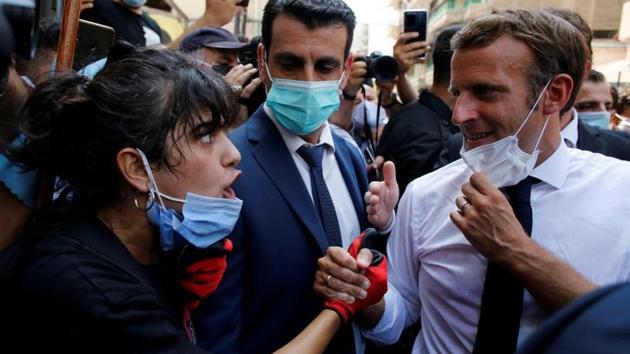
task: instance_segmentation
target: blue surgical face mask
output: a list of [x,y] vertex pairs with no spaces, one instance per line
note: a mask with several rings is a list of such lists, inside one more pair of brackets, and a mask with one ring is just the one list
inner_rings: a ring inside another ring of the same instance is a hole
[[599,111],[597,112],[578,112],[578,118],[585,123],[590,125],[604,130],[609,130],[610,113],[606,111]]
[[271,88],[267,94],[267,106],[273,111],[275,120],[286,129],[294,134],[302,136],[312,133],[322,126],[331,115],[339,109],[340,102],[339,95],[339,87],[344,75],[338,80],[332,81],[302,81],[272,78],[268,67],[265,62],[267,75],[272,83]]
[[126,5],[130,7],[135,8],[142,6],[146,3],[146,0],[122,0],[122,2]]
[[[239,217],[243,200],[237,199],[217,198],[204,196],[188,192],[184,200],[169,196],[160,192],[158,188],[146,157],[142,151],[137,149],[142,159],[145,169],[150,181],[150,197],[147,203],[150,207],[147,211],[147,216],[151,223],[159,227],[160,243],[163,250],[168,251],[181,248],[185,245],[189,244],[197,248],[206,248],[225,237],[232,232]],[[183,204],[182,214],[164,205],[163,198]]]

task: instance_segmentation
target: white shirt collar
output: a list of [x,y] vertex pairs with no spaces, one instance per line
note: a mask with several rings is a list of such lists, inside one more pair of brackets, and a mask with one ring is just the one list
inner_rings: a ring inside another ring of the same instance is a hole
[[568,148],[562,140],[558,147],[546,160],[536,167],[533,170],[530,175],[537,178],[546,183],[558,189],[562,187],[567,178],[569,167],[569,158]]
[[577,111],[573,108],[571,108],[571,121],[562,129],[561,134],[562,140],[566,140],[570,143],[569,147],[575,148],[577,146],[578,134],[578,124]]
[[[263,108],[272,121],[276,126],[282,137],[287,147],[291,153],[296,153],[299,148],[303,145],[313,145],[307,142],[299,136],[292,133],[285,129],[282,125],[277,122],[272,110],[265,103]],[[324,144],[328,145],[332,149],[329,151],[335,152],[335,147],[330,127],[327,121],[325,121],[318,143],[314,145],[320,145]]]

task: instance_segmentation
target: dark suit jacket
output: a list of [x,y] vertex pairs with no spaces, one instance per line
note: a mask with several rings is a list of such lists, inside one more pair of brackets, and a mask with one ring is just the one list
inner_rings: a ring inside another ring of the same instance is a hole
[[598,153],[623,160],[630,161],[630,141],[611,132],[602,130],[579,121],[578,122],[578,135],[577,148]]
[[[1,327],[5,348],[13,348],[15,353],[37,353],[48,352],[71,353],[204,353],[201,349],[190,343],[181,327],[181,315],[171,307],[166,285],[161,278],[161,269],[140,265],[114,234],[96,219],[74,221],[49,233],[41,240],[24,239],[1,255],[3,265],[6,258],[19,249],[18,262],[14,262],[14,285],[9,292],[3,291]],[[7,340],[15,341],[15,346],[7,345]]]
[[[234,131],[230,137],[242,155],[239,167],[243,173],[234,186],[237,196],[244,201],[240,218],[230,238],[234,244],[234,251],[227,257],[228,267],[218,290],[202,304],[196,316],[201,346],[213,353],[269,353],[287,343],[311,322],[322,309],[322,301],[313,291],[314,276],[317,269],[317,259],[323,256],[328,246],[326,236],[311,199],[296,166],[277,128],[261,107],[245,124]],[[366,165],[357,150],[333,133],[336,158],[353,201],[362,229],[366,224],[362,195],[367,189]]]
[[567,306],[545,322],[537,332],[525,342],[518,352],[520,354],[562,353],[581,354],[592,353],[621,354],[630,353],[630,283],[622,283],[602,288],[580,298]]
[[379,142],[378,154],[395,163],[397,174],[397,180],[402,195],[407,185],[415,179],[434,170],[438,165],[444,148],[448,146],[448,142],[451,135],[459,131],[450,121],[452,113],[448,106],[438,97],[425,90],[420,95],[418,101],[408,104],[393,116],[385,127]]

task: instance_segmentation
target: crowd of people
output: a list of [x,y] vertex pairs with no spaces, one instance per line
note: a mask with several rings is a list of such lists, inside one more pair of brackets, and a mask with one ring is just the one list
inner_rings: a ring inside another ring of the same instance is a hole
[[[117,41],[106,56],[76,72],[56,72],[55,61],[61,23],[53,17],[41,22],[37,56],[31,59],[14,56],[1,87],[0,158],[0,328],[13,352],[118,353],[626,353],[630,345],[630,230],[623,221],[630,208],[630,193],[624,187],[630,174],[630,93],[610,85],[602,74],[592,69],[592,30],[578,14],[561,8],[495,10],[472,21],[444,28],[429,41],[412,41],[419,33],[402,33],[392,49],[397,71],[394,78],[373,80],[366,53],[351,53],[356,17],[344,0],[269,0],[263,10],[260,38],[240,38],[223,27],[249,2],[240,0],[206,0],[206,12],[177,38],[172,38],[143,10],[144,0],[84,0],[82,18],[116,28]],[[432,85],[415,92],[408,71],[428,60],[434,69]]]

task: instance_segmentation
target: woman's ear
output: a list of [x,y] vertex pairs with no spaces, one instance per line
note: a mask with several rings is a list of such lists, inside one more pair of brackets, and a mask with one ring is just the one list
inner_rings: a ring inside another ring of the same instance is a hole
[[548,86],[546,96],[543,105],[543,115],[550,115],[559,112],[570,99],[574,84],[572,78],[566,74],[557,74],[551,81]]
[[136,149],[130,148],[122,148],[116,156],[116,163],[121,174],[129,185],[134,189],[142,193],[148,193],[149,189],[149,178],[144,167],[140,154]]

